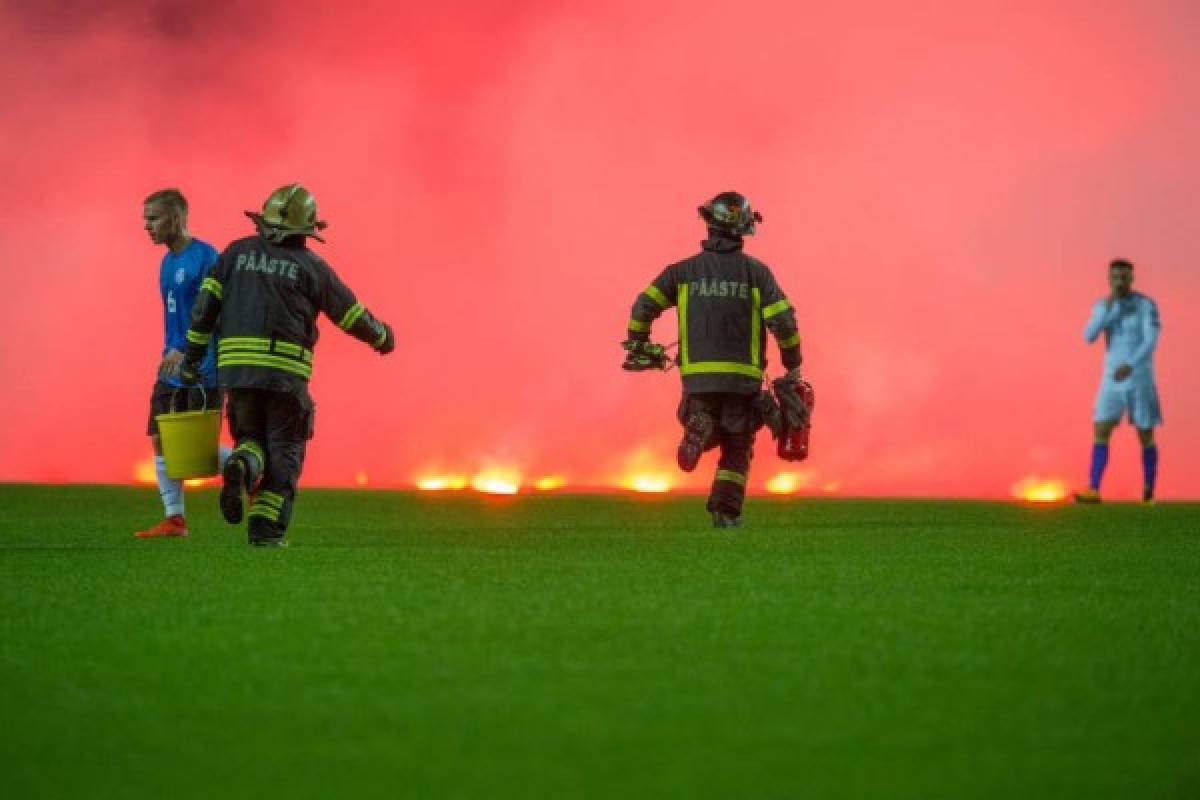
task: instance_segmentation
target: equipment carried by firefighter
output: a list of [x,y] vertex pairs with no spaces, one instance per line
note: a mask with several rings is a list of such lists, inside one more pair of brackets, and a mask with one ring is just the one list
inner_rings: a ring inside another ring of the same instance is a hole
[[628,339],[620,343],[626,352],[622,368],[627,371],[670,370],[674,363],[668,352],[677,344],[663,345],[646,340]]
[[186,389],[177,391],[172,397],[170,412],[155,416],[159,429],[162,452],[165,461],[168,477],[175,480],[211,477],[218,473],[218,443],[221,426],[221,412],[219,408],[207,408],[207,395],[204,395],[204,409],[194,411],[175,411],[175,396]]
[[812,414],[815,403],[815,393],[811,384],[801,378],[791,379],[785,376],[773,381],[772,385],[779,409],[782,424],[780,433],[777,437],[777,453],[780,458],[787,461],[804,461],[808,456]]

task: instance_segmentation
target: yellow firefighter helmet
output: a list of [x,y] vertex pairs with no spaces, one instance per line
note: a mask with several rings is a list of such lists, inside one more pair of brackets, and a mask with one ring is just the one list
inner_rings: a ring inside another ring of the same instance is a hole
[[278,242],[289,236],[295,235],[312,236],[320,241],[324,241],[317,231],[324,229],[328,225],[325,221],[317,219],[317,204],[313,195],[298,182],[275,189],[264,202],[261,213],[246,211],[246,215],[255,221],[262,235],[270,241]]

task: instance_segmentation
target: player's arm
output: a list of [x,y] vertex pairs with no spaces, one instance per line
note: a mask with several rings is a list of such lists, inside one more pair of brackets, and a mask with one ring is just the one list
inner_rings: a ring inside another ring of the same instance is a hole
[[1084,340],[1089,344],[1093,343],[1100,334],[1116,317],[1119,311],[1117,304],[1108,299],[1098,301],[1094,304],[1091,315],[1084,329]]
[[764,266],[758,280],[762,303],[761,313],[764,324],[774,337],[780,350],[781,362],[790,372],[798,369],[802,362],[801,341],[794,309],[782,291],[769,269]]
[[210,273],[203,279],[195,302],[192,309],[191,322],[187,335],[187,344],[180,373],[185,382],[194,383],[198,377],[198,368],[211,341],[223,303],[224,283],[228,275],[227,260],[223,253],[214,265]]
[[1130,366],[1135,368],[1149,362],[1157,345],[1161,329],[1161,319],[1156,305],[1152,299],[1144,298],[1140,314],[1140,322],[1142,329],[1142,342],[1131,355],[1129,361]]
[[673,266],[667,268],[645,289],[638,295],[633,304],[627,330],[627,338],[636,341],[647,341],[654,321],[666,310],[674,306],[677,301],[677,283],[675,279],[675,270]]
[[339,328],[355,338],[369,345],[380,354],[392,353],[395,345],[394,333],[389,325],[378,319],[357,300],[354,294],[326,264],[325,266],[320,301],[321,309]]

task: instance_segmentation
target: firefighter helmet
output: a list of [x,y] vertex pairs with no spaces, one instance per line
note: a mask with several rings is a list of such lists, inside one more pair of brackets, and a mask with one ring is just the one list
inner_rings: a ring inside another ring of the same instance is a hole
[[255,221],[262,235],[270,241],[278,242],[291,235],[312,236],[320,241],[324,241],[317,231],[324,229],[328,225],[325,221],[317,219],[317,206],[314,196],[298,182],[275,189],[264,202],[261,213],[246,211],[246,215]]
[[698,212],[709,228],[736,235],[751,235],[755,233],[755,225],[763,221],[761,214],[754,210],[746,197],[737,192],[727,191],[717,195],[704,205],[698,208]]

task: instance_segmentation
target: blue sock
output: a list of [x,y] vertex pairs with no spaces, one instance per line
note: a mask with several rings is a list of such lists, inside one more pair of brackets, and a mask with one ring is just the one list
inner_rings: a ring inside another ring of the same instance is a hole
[[1089,487],[1093,490],[1099,490],[1102,477],[1108,462],[1109,450],[1109,446],[1107,443],[1095,442],[1092,449],[1090,470],[1089,475]]
[[1157,476],[1158,458],[1158,450],[1157,445],[1152,445],[1142,449],[1142,459],[1144,478],[1144,491],[1149,498],[1153,496]]

